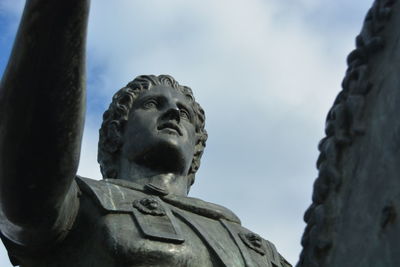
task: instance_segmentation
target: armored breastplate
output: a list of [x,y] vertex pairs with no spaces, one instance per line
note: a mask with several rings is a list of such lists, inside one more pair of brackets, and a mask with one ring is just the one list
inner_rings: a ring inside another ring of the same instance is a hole
[[[142,257],[151,257],[156,252],[167,259],[177,258],[170,262],[180,262],[178,266],[266,266],[277,267],[281,266],[281,259],[274,246],[269,242],[241,226],[238,218],[230,211],[224,207],[193,198],[170,195],[154,194],[142,186],[129,182],[117,180],[110,180],[96,181],[84,178],[78,178],[78,183],[82,191],[90,196],[105,213],[104,222],[104,230],[111,240],[111,244],[121,249],[120,254],[134,255],[143,252],[148,255],[138,255]],[[204,262],[196,258],[197,257],[204,257]],[[165,266],[156,264],[150,266]],[[202,263],[198,265],[194,262]]]

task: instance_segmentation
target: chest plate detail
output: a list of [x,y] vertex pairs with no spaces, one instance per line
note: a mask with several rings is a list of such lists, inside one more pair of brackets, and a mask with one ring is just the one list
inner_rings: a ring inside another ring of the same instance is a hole
[[262,238],[258,235],[254,233],[250,232],[240,232],[239,235],[240,239],[241,238],[245,245],[252,249],[258,253],[262,255],[265,255],[266,251],[266,248],[264,247]]
[[133,203],[133,207],[134,207],[143,213],[146,214],[157,216],[162,216],[166,215],[166,213],[159,200],[154,197],[150,196],[144,198],[135,200]]

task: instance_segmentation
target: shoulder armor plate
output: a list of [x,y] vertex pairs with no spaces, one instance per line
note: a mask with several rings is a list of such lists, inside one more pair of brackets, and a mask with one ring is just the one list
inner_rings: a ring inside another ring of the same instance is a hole
[[150,239],[175,243],[180,243],[184,242],[181,230],[174,216],[168,206],[157,196],[152,196],[138,190],[127,188],[114,184],[103,181],[99,181],[81,177],[77,177],[77,182],[81,190],[92,198],[105,212],[126,213],[132,214],[139,228],[142,232],[144,236]]

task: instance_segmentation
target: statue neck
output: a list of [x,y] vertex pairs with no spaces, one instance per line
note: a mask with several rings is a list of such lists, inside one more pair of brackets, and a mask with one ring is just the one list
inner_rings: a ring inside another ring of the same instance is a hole
[[182,196],[187,196],[188,181],[187,176],[176,172],[171,172],[167,170],[158,170],[150,169],[142,165],[129,161],[126,159],[121,159],[119,169],[118,175],[118,179],[130,181],[144,186],[149,184],[169,193]]

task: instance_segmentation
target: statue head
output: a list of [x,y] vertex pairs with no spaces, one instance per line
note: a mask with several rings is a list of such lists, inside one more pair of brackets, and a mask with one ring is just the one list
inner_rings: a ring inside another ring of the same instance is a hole
[[[207,137],[207,133],[205,129],[205,118],[204,111],[199,104],[195,101],[192,91],[189,87],[180,85],[175,79],[167,75],[153,76],[155,75],[143,75],[137,77],[117,92],[115,94],[109,107],[105,112],[103,116],[103,122],[99,132],[100,136],[98,148],[98,161],[100,165],[103,178],[119,178],[119,163],[124,143],[124,134],[127,129],[130,112],[135,105],[135,101],[147,93],[153,88],[159,90],[165,88],[165,90],[172,89],[185,97],[186,101],[191,107],[194,113],[192,118],[195,131],[195,141],[193,151],[193,157],[187,173],[188,185],[193,185],[195,178],[195,174],[200,165],[200,160],[205,147]],[[134,142],[137,140],[129,140],[129,142]],[[173,116],[173,110],[169,116]],[[135,138],[134,134],[133,136],[128,138]],[[144,105],[150,105],[145,103]]]

